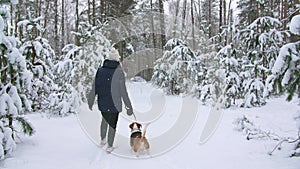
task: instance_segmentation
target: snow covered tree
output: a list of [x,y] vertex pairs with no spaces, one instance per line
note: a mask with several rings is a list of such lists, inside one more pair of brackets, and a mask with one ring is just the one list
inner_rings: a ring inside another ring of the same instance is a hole
[[152,79],[155,85],[165,88],[167,88],[167,92],[171,94],[190,93],[193,86],[191,85],[195,83],[195,79],[192,78],[192,76],[196,70],[196,56],[194,52],[187,46],[185,42],[179,39],[170,39],[165,46],[166,51],[164,53],[163,57],[159,59],[155,62],[154,73]]
[[194,69],[191,73],[191,79],[195,79],[194,80],[193,86],[191,91],[190,91],[193,96],[199,99],[200,99],[201,95],[201,90],[203,86],[204,84],[205,86],[206,75],[208,70],[207,69],[206,65],[204,64],[206,59],[205,55],[202,55],[196,54],[197,56],[196,61],[194,63]]
[[236,104],[236,99],[240,99],[240,93],[241,81],[239,75],[239,71],[238,62],[236,58],[236,52],[234,48],[233,49],[233,44],[230,44],[221,49],[218,53],[217,56],[220,60],[220,70],[221,68],[224,72],[225,76],[224,86],[225,86],[223,90],[225,97],[225,107],[229,107]]
[[44,31],[42,27],[39,23],[40,23],[41,18],[35,18],[37,19],[24,20],[18,23],[19,29],[22,29],[23,35],[23,39],[21,40],[22,44],[20,48],[20,51],[27,61],[27,68],[32,72],[33,76],[32,82],[32,86],[31,90],[26,91],[26,94],[29,98],[32,104],[32,110],[35,111],[40,111],[40,110],[44,111],[49,108],[49,96],[53,90],[52,86],[54,86],[53,75],[53,71],[54,65],[53,61],[55,60],[55,55],[54,51],[47,40],[40,36]]
[[200,96],[200,100],[205,104],[210,103],[214,103],[222,93],[222,87],[224,87],[224,71],[221,69],[216,68],[219,66],[217,62],[218,62],[216,58],[214,58],[210,60],[212,61],[210,62],[215,63],[216,66],[209,66],[205,72],[201,72],[204,74],[204,80],[203,78],[199,87]]
[[195,52],[197,56],[194,66],[195,65],[194,71],[192,73],[191,79],[192,79],[197,82],[195,83],[194,81],[194,86],[191,92],[195,96],[201,100],[204,104],[208,103],[213,102],[216,100],[216,94],[219,91],[217,86],[219,86],[216,73],[219,68],[219,62],[217,57],[216,56],[217,52],[216,51],[216,45],[213,41],[212,38],[208,39],[208,35],[202,34],[197,40],[198,45],[196,52]]
[[93,26],[87,23],[81,23],[79,28],[79,32],[76,32],[76,36],[80,37],[80,42],[82,46],[75,56],[73,56],[74,66],[74,72],[72,77],[72,85],[78,93],[80,102],[86,102],[86,95],[90,90],[97,70],[99,66],[101,66],[102,62],[107,56],[109,52],[111,45],[109,41],[102,33],[102,29],[103,25],[100,24],[96,26]]
[[73,82],[73,78],[75,75],[75,66],[76,62],[74,60],[76,56],[80,49],[78,46],[71,44],[65,46],[62,50],[63,54],[60,60],[58,60],[54,67],[54,79],[55,85],[53,85],[54,90],[53,90],[49,96],[49,106],[52,111],[53,111],[52,115],[64,116],[69,114],[70,113],[75,113],[77,108],[79,107],[79,99],[78,93],[72,83]]
[[[282,80],[281,83],[284,87],[288,94],[287,100],[291,100],[296,93],[300,98],[300,85],[299,87],[300,81],[300,41],[297,41],[297,42],[285,44],[280,49],[280,51],[273,68],[272,69],[272,73],[271,77],[275,79],[279,79]],[[290,25],[290,32],[295,35],[300,35],[300,15],[297,15],[292,18]]]
[[15,137],[17,133],[33,134],[33,129],[29,122],[22,116],[25,108],[30,109],[31,107],[30,103],[24,91],[31,89],[31,85],[32,74],[27,68],[25,59],[19,51],[18,44],[19,46],[19,41],[15,37],[7,35],[9,18],[10,16],[9,11],[6,10],[5,5],[0,6],[0,72],[0,159],[5,158],[5,155],[9,154],[16,148]]
[[284,32],[278,31],[279,27],[281,26],[281,22],[277,19],[270,17],[266,16],[257,18],[254,22],[247,26],[246,28],[239,31],[236,36],[239,42],[240,42],[238,47],[244,52],[244,56],[242,56],[244,64],[242,73],[251,75],[246,79],[242,79],[243,83],[242,87],[244,90],[243,92],[245,97],[243,106],[248,107],[264,105],[266,101],[265,100],[266,95],[265,91],[265,81],[268,75],[270,74],[272,66],[274,65],[275,60],[278,53],[278,46],[282,45],[284,41]]

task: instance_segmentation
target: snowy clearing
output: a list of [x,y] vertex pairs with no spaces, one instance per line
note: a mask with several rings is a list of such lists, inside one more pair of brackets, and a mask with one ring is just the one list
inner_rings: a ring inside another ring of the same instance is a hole
[[[278,142],[266,139],[260,140],[246,140],[246,136],[236,130],[233,123],[236,118],[246,115],[257,126],[265,130],[274,132],[283,137],[295,137],[297,133],[297,125],[294,118],[300,113],[299,101],[286,102],[284,98],[275,98],[268,101],[267,105],[259,108],[243,109],[232,109],[224,110],[224,114],[220,124],[213,136],[204,144],[199,144],[200,136],[205,123],[208,117],[209,107],[199,104],[199,109],[196,121],[192,129],[184,139],[179,144],[169,151],[162,154],[146,159],[144,154],[138,159],[132,154],[133,158],[123,158],[113,154],[108,154],[94,143],[87,135],[84,131],[77,115],[72,115],[65,118],[48,118],[40,114],[27,115],[27,117],[34,126],[37,132],[31,137],[22,137],[16,151],[5,160],[0,162],[0,169],[84,169],[109,169],[132,168],[135,166],[142,166],[143,169],[163,168],[178,169],[196,169],[201,168],[220,169],[218,168],[227,169],[239,168],[248,169],[258,168],[269,169],[298,169],[300,165],[300,158],[290,158],[289,155],[294,146],[284,143],[281,150],[275,151],[271,157],[267,153],[272,150]],[[156,121],[149,126],[146,136],[150,139],[159,135],[172,126],[178,117],[174,112],[167,110],[175,110],[181,107],[180,97],[172,96],[166,96],[167,100],[165,108],[165,113]],[[138,110],[150,108],[149,100],[143,98],[149,97],[151,85],[143,83],[128,83],[128,89],[134,105]],[[118,128],[118,132],[124,135],[129,135],[129,121],[122,114]],[[126,151],[130,156],[129,140],[125,142],[121,142],[117,140],[115,143],[117,150]],[[93,112],[89,111],[84,105],[81,109],[85,110],[86,115],[82,114],[80,115],[87,116],[92,113],[96,118],[96,123],[92,122],[96,127],[100,121],[100,116],[95,105]],[[162,145],[150,141],[151,148],[154,149]]]

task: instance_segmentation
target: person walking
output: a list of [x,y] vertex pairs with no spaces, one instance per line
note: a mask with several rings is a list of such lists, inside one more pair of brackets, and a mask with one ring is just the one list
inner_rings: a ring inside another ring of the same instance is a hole
[[125,76],[120,64],[120,56],[118,52],[115,48],[111,48],[110,53],[107,59],[105,59],[102,66],[98,68],[91,92],[88,97],[88,103],[91,110],[94,103],[95,97],[98,96],[97,100],[98,104],[98,108],[101,112],[102,118],[100,129],[100,138],[101,136],[100,146],[104,146],[108,141],[108,145],[106,149],[108,153],[112,152],[114,149],[113,145],[115,137],[116,129],[120,112],[122,112],[122,99],[124,103],[127,110],[127,115],[131,116],[133,113],[132,105],[130,100],[128,94],[125,83]]

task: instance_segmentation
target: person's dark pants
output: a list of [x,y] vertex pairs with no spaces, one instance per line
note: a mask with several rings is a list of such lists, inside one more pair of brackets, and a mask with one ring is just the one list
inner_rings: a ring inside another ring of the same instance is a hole
[[117,123],[118,121],[119,113],[103,112],[101,112],[103,118],[102,119],[100,133],[101,131],[101,140],[106,139],[107,129],[109,125],[108,134],[108,139],[107,137],[108,146],[111,147],[113,146],[113,144],[115,136]]

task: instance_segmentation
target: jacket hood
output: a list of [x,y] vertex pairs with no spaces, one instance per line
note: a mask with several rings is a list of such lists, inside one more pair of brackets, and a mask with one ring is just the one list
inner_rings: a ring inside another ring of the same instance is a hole
[[105,59],[102,67],[104,68],[108,68],[115,69],[121,64],[119,62],[114,60],[110,60],[106,59],[106,61]]

